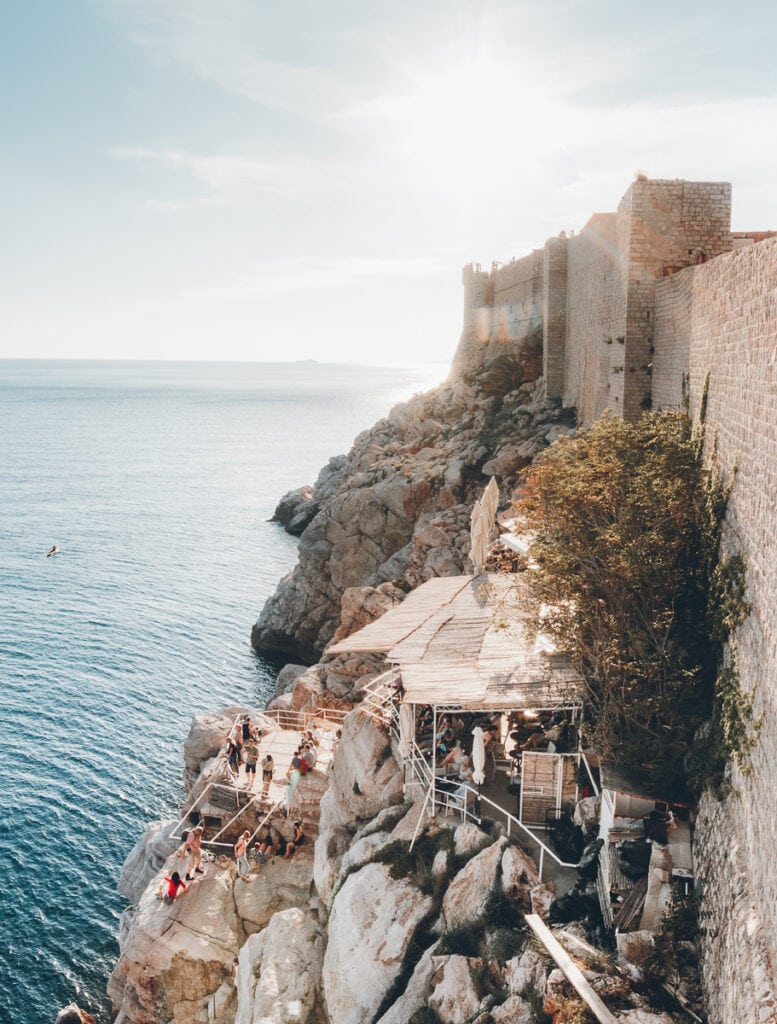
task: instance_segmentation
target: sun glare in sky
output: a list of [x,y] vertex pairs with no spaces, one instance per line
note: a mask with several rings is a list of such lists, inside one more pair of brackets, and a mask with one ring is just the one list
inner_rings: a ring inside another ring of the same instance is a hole
[[[770,41],[777,30],[777,7],[762,4],[746,18],[732,18],[727,4],[656,1],[649,8],[607,1],[431,0],[421,5],[305,0],[279,6],[248,0],[72,0],[0,5],[0,98],[6,141],[0,176],[5,202],[0,260],[0,355],[18,357],[288,359],[407,363],[450,360],[460,332],[461,265],[520,257],[560,231],[582,228],[592,212],[613,210],[638,169],[650,176],[732,181],[735,230],[777,227],[773,179],[777,81]],[[734,54],[746,54],[734,75],[720,76]]]

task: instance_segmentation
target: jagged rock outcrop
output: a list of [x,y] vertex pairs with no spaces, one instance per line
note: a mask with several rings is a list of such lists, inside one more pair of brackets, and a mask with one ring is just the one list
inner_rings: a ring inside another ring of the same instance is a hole
[[[386,583],[399,584],[405,591],[432,577],[468,571],[470,509],[491,474],[510,492],[517,473],[560,431],[568,431],[570,414],[553,401],[545,400],[542,381],[528,382],[510,394],[498,396],[478,379],[451,382],[392,409],[389,415],[357,438],[349,455],[330,461],[320,473],[309,502],[319,510],[300,539],[299,563],[266,604],[252,632],[252,642],[257,649],[285,652],[308,662],[316,661],[341,624],[341,607],[345,592],[352,588],[379,588]],[[372,598],[369,589],[363,593],[361,610],[347,609],[354,628],[368,620]]]
[[179,840],[170,837],[176,821],[159,821],[149,823],[124,862],[117,890],[133,904],[139,901],[145,890],[180,844]]
[[231,706],[216,713],[200,715],[193,718],[187,738],[184,744],[184,786],[187,793],[191,790],[209,760],[216,756],[223,745],[237,715],[250,712],[247,707]]
[[320,826],[323,831],[345,825],[354,828],[371,819],[387,805],[401,803],[403,790],[401,771],[393,755],[388,735],[375,721],[364,712],[357,710],[346,716],[343,723],[341,740],[332,767],[328,789],[320,804]]
[[237,996],[236,1024],[312,1024],[320,1019],[316,1007],[323,960],[324,938],[312,917],[299,908],[292,907],[274,914],[265,930],[250,936],[241,949],[235,981]]
[[313,499],[313,488],[307,485],[290,491],[283,495],[275,509],[271,521],[280,523],[289,534],[299,537],[318,512],[318,505]]
[[340,1024],[364,1024],[373,1020],[392,986],[401,973],[417,928],[432,908],[432,899],[424,896],[409,881],[392,879],[387,865],[372,862],[348,877],[334,899],[328,924],[328,938],[322,977],[324,998],[329,1019]]

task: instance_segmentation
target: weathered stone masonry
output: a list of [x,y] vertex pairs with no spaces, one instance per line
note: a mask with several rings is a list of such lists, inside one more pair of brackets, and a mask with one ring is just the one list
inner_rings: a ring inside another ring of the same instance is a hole
[[[764,716],[751,776],[734,779],[738,796],[721,804],[705,797],[697,821],[695,859],[703,893],[704,979],[711,1024],[764,1024],[777,1021],[777,571],[777,239],[774,232],[730,233],[731,188],[727,183],[639,180],[632,184],[615,213],[595,214],[578,236],[553,238],[530,256],[486,273],[466,268],[465,323],[453,371],[463,371],[501,352],[514,350],[528,331],[512,329],[509,309],[519,303],[531,312],[533,329],[542,328],[547,393],[577,408],[579,422],[587,426],[607,408],[634,420],[646,408],[679,408],[687,374],[692,412],[697,410],[706,375],[710,377],[708,413],[709,436],[716,436],[721,466],[729,472],[738,464],[723,543],[745,555],[752,613],[737,637],[741,685],[755,692],[757,714]],[[508,267],[514,278],[513,290],[502,289]]]

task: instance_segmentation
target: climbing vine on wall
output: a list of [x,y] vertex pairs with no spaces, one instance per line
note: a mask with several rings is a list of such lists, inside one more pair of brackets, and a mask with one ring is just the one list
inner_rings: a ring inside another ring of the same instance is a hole
[[672,786],[689,780],[697,789],[708,784],[720,789],[730,760],[746,768],[758,725],[752,721],[752,697],[740,688],[732,635],[748,614],[742,558],[721,555],[721,530],[732,483],[722,481],[714,449],[705,463],[704,408],[695,426],[686,413],[646,413],[634,424],[607,415],[578,437],[562,439],[536,459],[531,470],[529,495],[517,508],[519,517],[534,534],[533,551],[538,567],[531,575],[536,603],[534,626],[573,654],[586,680],[591,739],[602,755],[649,776],[654,785]]

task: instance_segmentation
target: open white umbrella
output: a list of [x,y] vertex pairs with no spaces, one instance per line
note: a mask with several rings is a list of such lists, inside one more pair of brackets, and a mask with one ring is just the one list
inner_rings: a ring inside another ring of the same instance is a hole
[[475,727],[472,734],[474,738],[472,751],[473,779],[476,785],[481,786],[485,781],[485,766],[486,760],[485,739],[483,730],[479,727]]
[[405,759],[410,756],[414,734],[414,710],[413,705],[402,703],[399,708],[399,748],[400,752]]

